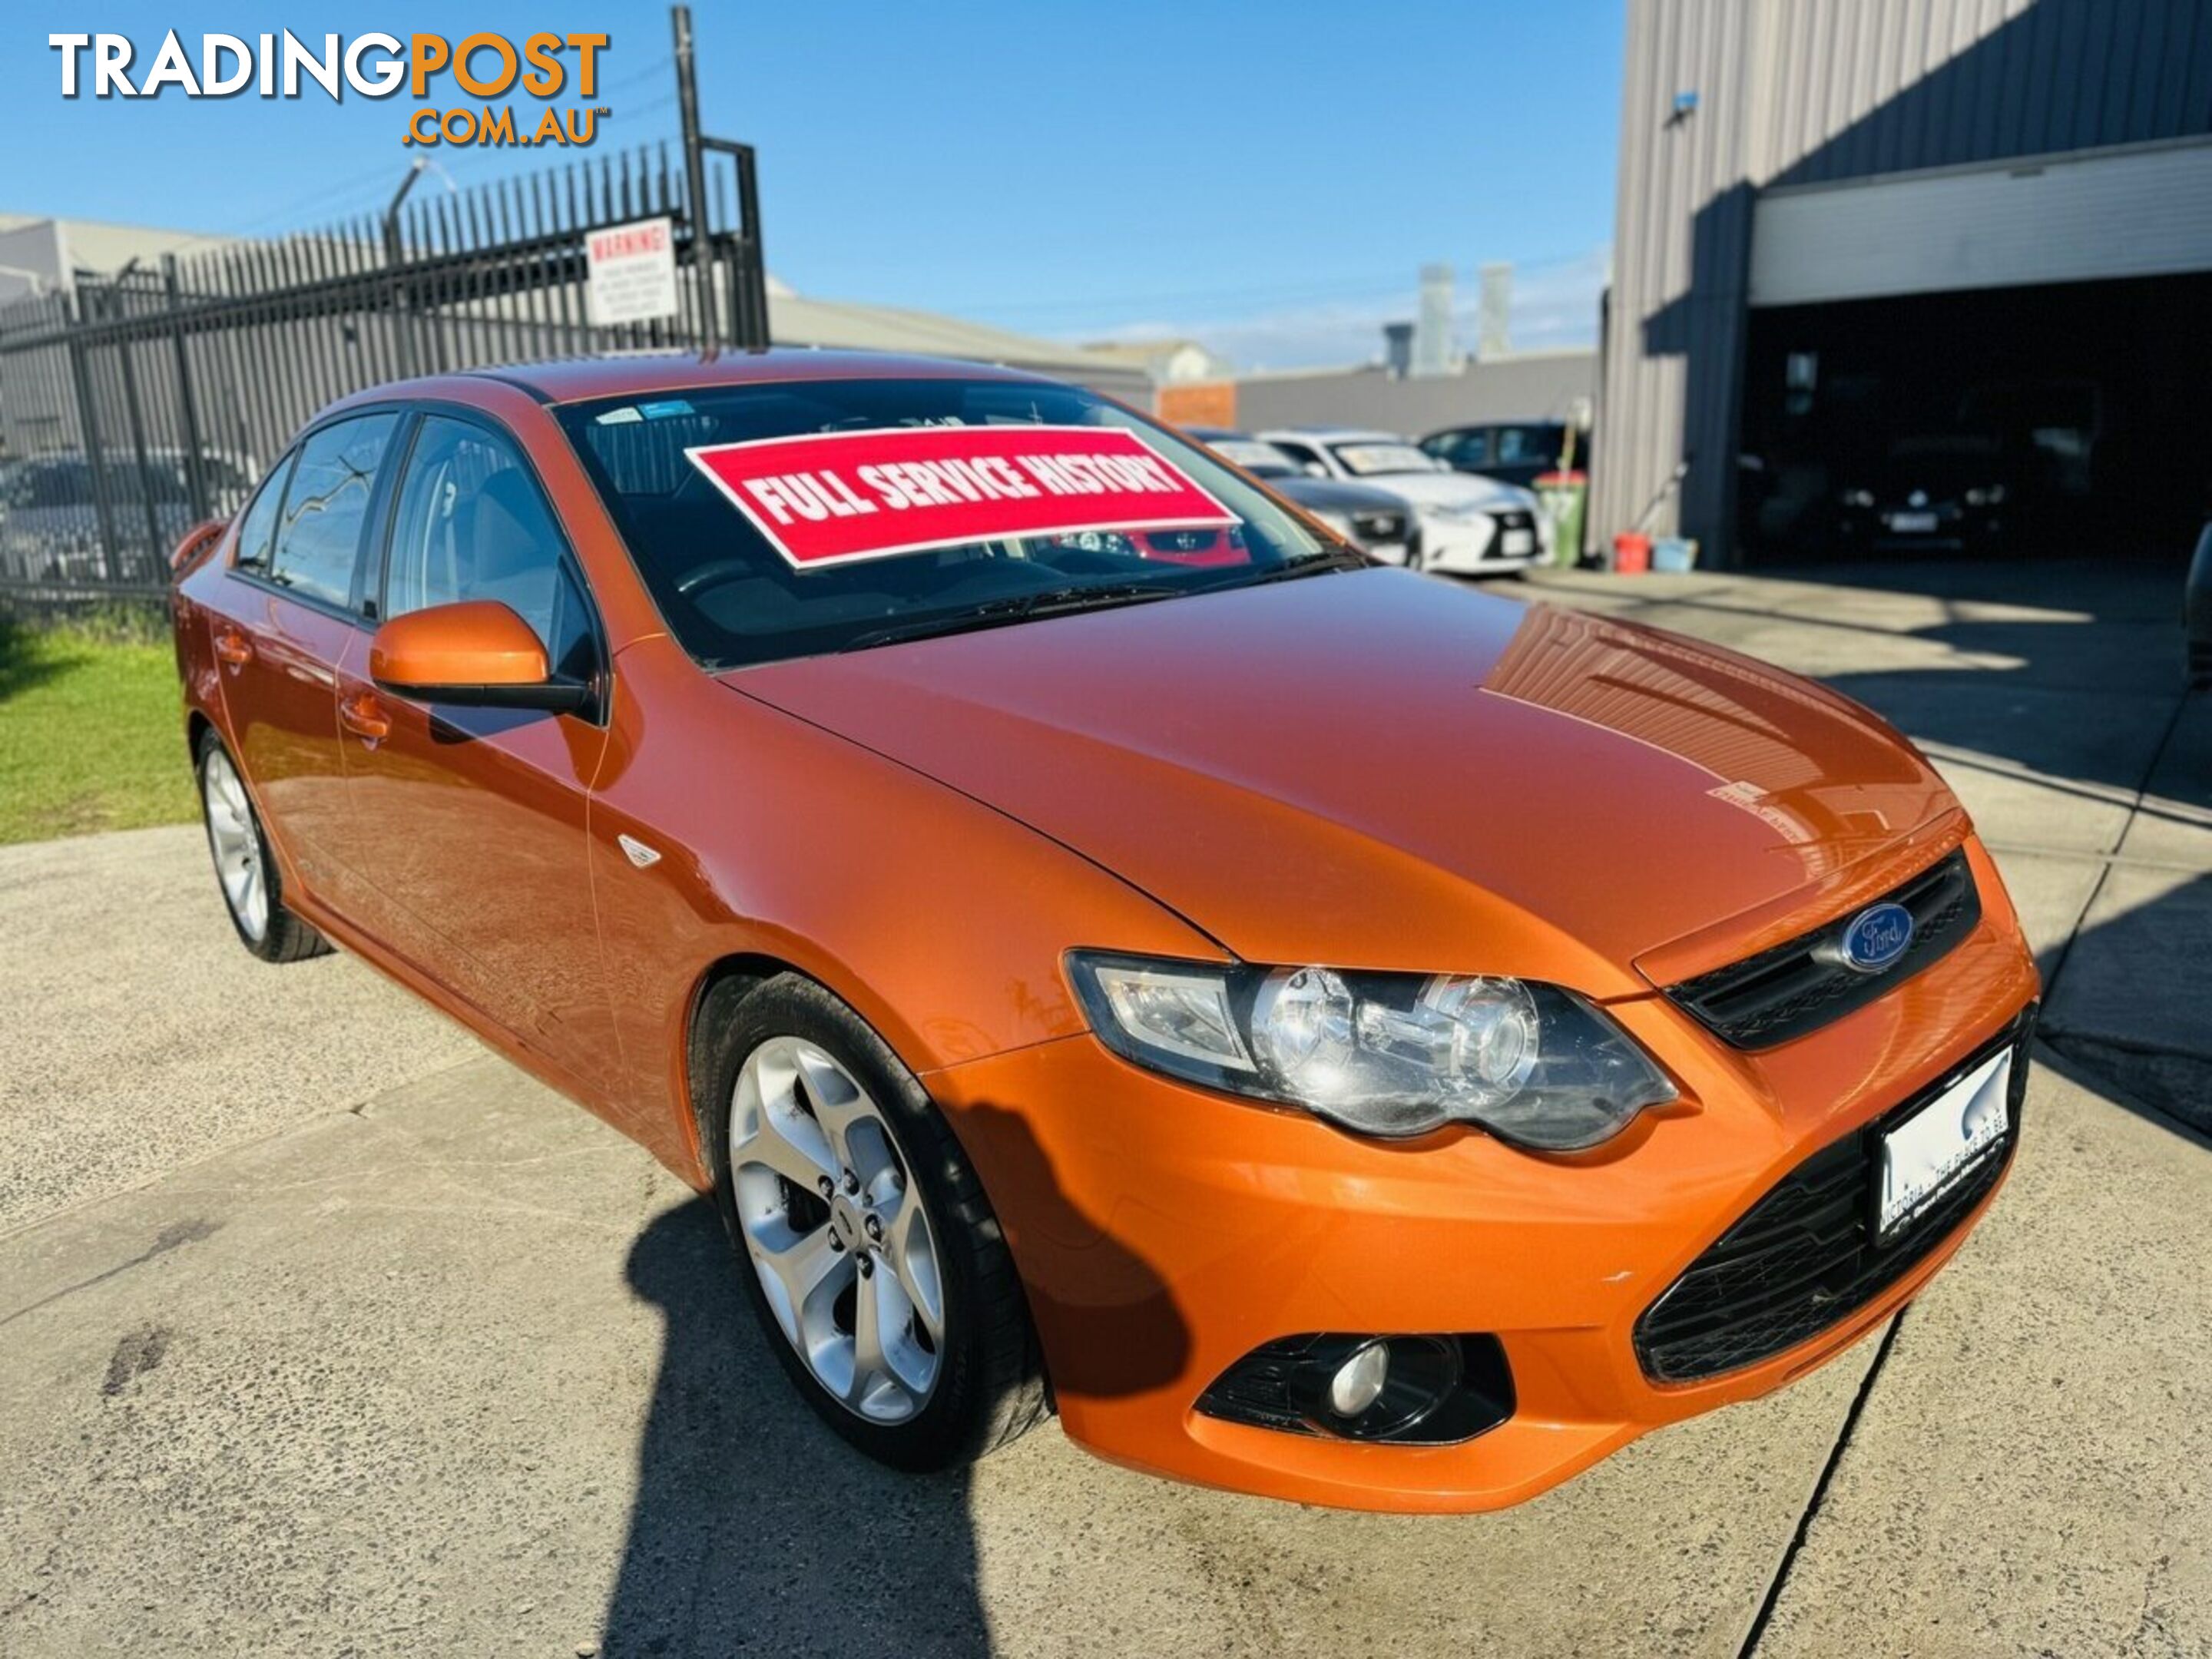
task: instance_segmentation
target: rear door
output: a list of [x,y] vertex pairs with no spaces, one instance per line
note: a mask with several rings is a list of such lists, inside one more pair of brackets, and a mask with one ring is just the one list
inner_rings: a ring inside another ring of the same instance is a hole
[[362,586],[362,556],[374,493],[398,418],[393,411],[377,411],[343,418],[316,428],[272,472],[245,514],[233,565],[211,598],[210,644],[222,668],[232,746],[267,825],[312,892],[332,904],[343,905],[348,819],[336,704],[337,672],[348,656],[365,651],[368,624]]
[[594,686],[595,705],[580,714],[464,708],[413,701],[374,685],[364,654],[350,660],[337,688],[348,789],[356,818],[372,933],[527,1043],[588,1080],[614,1076],[617,1059],[591,893],[586,824],[591,785],[606,745],[605,645],[586,586],[522,447],[503,429],[470,412],[441,408],[422,414],[392,494],[377,610],[386,619],[436,605],[489,599],[508,605],[537,631],[555,672]]

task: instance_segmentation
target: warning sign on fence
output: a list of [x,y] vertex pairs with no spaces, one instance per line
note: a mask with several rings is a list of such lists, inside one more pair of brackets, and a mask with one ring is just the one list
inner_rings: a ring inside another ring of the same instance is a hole
[[672,220],[662,216],[591,232],[586,241],[590,320],[599,326],[674,318],[679,310]]

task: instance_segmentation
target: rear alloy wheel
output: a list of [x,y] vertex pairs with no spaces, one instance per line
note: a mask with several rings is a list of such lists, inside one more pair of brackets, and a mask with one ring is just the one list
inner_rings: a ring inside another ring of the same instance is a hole
[[227,908],[240,939],[259,960],[282,963],[322,954],[331,949],[319,933],[283,905],[279,871],[246,789],[222,743],[210,732],[202,738],[198,760],[201,799],[210,851]]
[[1044,1414],[1043,1393],[1023,1291],[978,1180],[951,1130],[912,1074],[853,1010],[812,981],[787,974],[753,988],[732,1006],[708,1003],[717,1109],[705,1127],[723,1219],[744,1261],[744,1279],[778,1358],[814,1409],[844,1437],[880,1461],[911,1470],[937,1469],[969,1461],[1013,1438]]

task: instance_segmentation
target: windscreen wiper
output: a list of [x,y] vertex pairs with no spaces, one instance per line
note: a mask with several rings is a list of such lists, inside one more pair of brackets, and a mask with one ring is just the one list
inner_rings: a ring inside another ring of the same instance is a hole
[[1334,572],[1370,568],[1376,562],[1352,548],[1331,549],[1304,556],[1256,574],[1237,572],[1206,586],[1202,592],[1260,585]]
[[866,631],[844,643],[838,650],[851,652],[914,639],[975,630],[1054,615],[1146,601],[1198,591],[1190,586],[1153,583],[1066,585],[988,601],[963,611]]

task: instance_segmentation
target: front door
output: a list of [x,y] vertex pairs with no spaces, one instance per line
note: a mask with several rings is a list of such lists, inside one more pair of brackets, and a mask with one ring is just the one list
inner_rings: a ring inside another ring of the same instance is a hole
[[[592,899],[586,830],[589,791],[608,736],[600,708],[574,715],[419,703],[372,684],[364,653],[349,663],[337,688],[346,772],[373,932],[522,1041],[585,1080],[607,1080],[618,1072]],[[473,418],[434,412],[421,419],[393,499],[379,615],[387,619],[434,605],[487,599],[509,605],[538,632],[555,672],[602,685],[605,654],[589,597],[533,472],[510,436]]]

